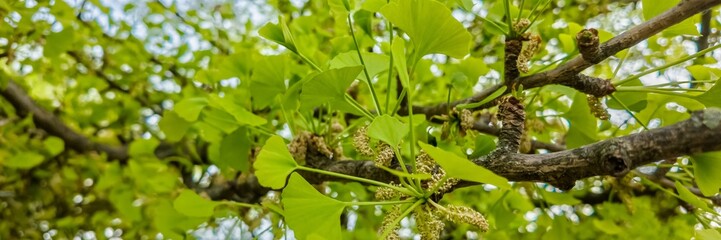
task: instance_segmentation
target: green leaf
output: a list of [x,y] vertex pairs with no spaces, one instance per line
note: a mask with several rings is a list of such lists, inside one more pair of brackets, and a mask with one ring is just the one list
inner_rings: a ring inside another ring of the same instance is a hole
[[407,62],[405,52],[405,40],[399,37],[395,37],[391,47],[392,51],[393,63],[399,75],[400,80],[403,87],[409,87],[410,81],[407,66]]
[[284,208],[284,213],[285,219],[289,227],[294,230],[298,239],[306,239],[310,236],[316,235],[326,239],[342,239],[340,218],[345,206],[344,203],[328,197],[320,193],[297,173],[293,173],[290,177],[288,185],[283,191],[281,195]]
[[[622,103],[629,108],[632,112],[639,112],[647,107],[648,100],[647,102],[648,93],[642,92],[617,92],[612,94]],[[609,98],[607,102],[607,107],[614,109],[625,110],[622,105],[613,98]],[[639,79],[637,79],[624,84],[626,86],[644,86]]]
[[511,187],[506,178],[499,176],[485,168],[477,165],[467,159],[460,157],[457,155],[427,144],[419,142],[420,147],[434,159],[446,172],[448,176],[458,178],[469,181],[492,184],[502,189],[508,189]]
[[42,163],[46,159],[42,155],[34,152],[20,152],[0,163],[5,166],[12,168],[25,169],[29,169],[34,167]]
[[288,150],[283,140],[280,136],[274,135],[268,139],[255,160],[254,165],[255,173],[261,185],[275,189],[279,189],[285,186],[287,176],[296,169],[298,165]]
[[679,195],[679,198],[684,201],[698,208],[708,212],[713,212],[713,211],[705,202],[700,199],[689,190],[681,183],[677,181],[676,180],[675,185],[676,189]]
[[258,60],[253,71],[253,74],[251,78],[250,92],[254,102],[259,109],[270,105],[277,95],[284,93],[286,89],[285,80],[286,67],[287,63],[285,55],[278,55],[274,56],[265,56]]
[[385,114],[375,118],[369,126],[367,132],[368,136],[382,141],[388,144],[393,147],[397,147],[408,133],[408,126],[399,120],[389,115]]
[[584,93],[576,93],[571,106],[570,110],[563,115],[569,123],[569,129],[566,135],[566,144],[569,149],[575,148],[598,141],[597,132],[597,122],[595,117],[591,113]]
[[237,103],[232,97],[228,96],[221,98],[216,95],[210,95],[211,102],[211,106],[217,107],[224,110],[235,118],[237,124],[254,126],[258,126],[266,124],[267,120],[254,114],[249,111],[244,107]]
[[343,16],[348,16],[350,9],[351,11],[350,6],[347,1],[348,0],[328,0],[328,4],[330,9],[334,16],[339,16],[337,17]]
[[192,190],[184,189],[177,198],[173,201],[173,206],[175,210],[184,215],[192,217],[209,217],[213,215],[214,209],[218,204],[202,197],[197,194]]
[[373,33],[372,25],[373,13],[369,11],[363,10],[358,10],[360,11],[356,11],[353,15],[353,19],[355,24],[361,27],[361,28],[367,35],[371,36]]
[[[681,0],[666,0],[662,1],[650,0],[643,0],[642,3],[643,15],[646,20],[649,20],[655,17],[679,4]],[[698,36],[700,35],[698,29],[696,28],[694,20],[697,19],[692,17],[685,20],[681,22],[668,28],[663,30],[664,35],[668,36],[683,35],[691,35]]]
[[472,158],[475,158],[486,155],[493,151],[496,147],[496,145],[495,141],[496,137],[484,134],[479,134],[474,141],[475,145],[473,153],[469,156]]
[[154,151],[160,143],[158,140],[154,139],[140,139],[134,141],[130,144],[129,151],[130,156],[134,158],[145,156],[154,156]]
[[718,174],[718,169],[721,169],[721,151],[714,152],[711,152],[696,154],[691,157],[693,165],[695,180],[701,192],[706,196],[712,196],[718,193],[721,188],[721,174]]
[[719,79],[717,79],[715,84],[708,90],[702,94],[694,97],[696,100],[702,103],[707,107],[714,107],[721,108],[721,95],[721,81],[719,81],[720,77]]
[[362,3],[361,8],[368,11],[373,12],[378,12],[386,3],[387,5],[387,0],[367,0]]
[[43,142],[44,147],[47,152],[52,156],[56,156],[64,151],[65,149],[64,141],[61,139],[57,137],[53,136],[48,136]]
[[445,54],[455,58],[462,58],[469,53],[469,49],[471,41],[471,35],[463,26],[460,22],[453,17],[450,10],[443,4],[439,2],[431,0],[401,0],[397,1],[393,1],[379,10],[388,20],[407,33],[413,43],[415,51],[413,62],[428,54],[435,53]]
[[721,69],[709,67],[701,65],[690,65],[692,66],[687,66],[686,68],[693,77],[693,78],[697,80],[712,79],[717,78],[721,76]]
[[236,119],[236,117],[225,111],[217,108],[208,108],[203,111],[203,117],[202,121],[208,124],[213,127],[218,129],[226,133],[230,133],[237,129],[240,125]]
[[593,224],[596,228],[604,233],[612,235],[620,234],[624,232],[624,230],[611,220],[607,220],[593,219]]
[[580,204],[583,202],[582,201],[575,198],[570,194],[566,193],[554,192],[543,191],[542,189],[542,191],[538,191],[543,197],[544,200],[549,203],[555,205],[559,205],[563,204],[572,205]]
[[208,99],[200,97],[194,98],[186,98],[177,103],[174,107],[174,111],[182,118],[189,122],[193,122],[197,120],[200,113],[208,104]]
[[499,97],[504,94],[507,88],[506,86],[502,86],[487,97],[480,101],[475,103],[460,104],[456,106],[456,108],[461,109],[475,108],[483,105]]
[[345,95],[347,89],[356,78],[363,68],[362,66],[355,66],[336,69],[329,69],[315,76],[307,82],[303,84],[300,96],[301,106],[305,109],[310,109],[317,106],[328,103],[336,107],[345,103]]
[[[370,53],[362,53],[363,58],[370,77],[373,78],[378,75],[378,74],[388,70],[388,67],[390,59],[388,56],[380,54]],[[348,52],[342,53],[333,58],[330,62],[330,67],[331,69],[355,66],[359,66],[362,65],[358,56],[357,52],[354,50]],[[365,80],[366,79],[365,75],[361,72],[356,78]]]
[[716,240],[721,239],[721,233],[716,229],[700,229],[702,230],[697,230],[695,233],[695,239],[700,240]]
[[258,30],[258,34],[263,37],[267,39],[277,43],[285,47],[289,50],[293,52],[298,53],[293,37],[283,17],[279,17],[279,24],[269,23]]
[[158,125],[160,129],[164,133],[166,141],[171,142],[176,142],[182,139],[185,134],[192,124],[181,117],[174,111],[166,111],[164,115],[159,122]]
[[216,163],[219,167],[228,166],[232,167],[243,172],[249,172],[249,154],[251,146],[248,136],[247,129],[243,127],[236,129],[233,133],[226,136],[223,139],[220,146],[219,162]]
[[478,16],[483,22],[484,20],[484,26],[488,27],[483,29],[487,30],[494,35],[508,35],[507,31],[509,26],[505,23],[493,20],[483,17]]

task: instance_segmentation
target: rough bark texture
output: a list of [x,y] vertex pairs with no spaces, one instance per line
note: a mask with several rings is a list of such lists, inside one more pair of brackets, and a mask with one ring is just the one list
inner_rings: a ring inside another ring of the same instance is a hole
[[[721,0],[684,0],[676,6],[657,16],[643,23],[638,25],[619,35],[605,42],[599,46],[601,53],[597,56],[599,62],[652,36],[671,26],[676,24],[698,13],[700,13],[716,5],[721,4]],[[594,89],[610,89],[606,86],[608,81],[589,81],[584,84],[574,84],[575,80],[582,78],[580,73],[594,64],[583,59],[583,57],[579,56],[563,64],[552,70],[518,78],[512,82],[522,84],[525,90],[551,84],[557,84],[566,85],[585,93],[600,97]],[[490,95],[504,84],[498,84],[487,89],[468,98],[455,101],[448,106],[444,103],[432,106],[413,106],[414,113],[422,113],[428,116],[439,115],[443,114],[443,110],[461,104],[477,102],[485,98]],[[488,108],[494,106],[493,102],[480,106],[476,109]],[[399,111],[400,114],[407,114],[407,111]],[[509,89],[506,93],[511,93]]]
[[[721,150],[721,124],[719,124],[719,111],[710,109],[693,113],[690,119],[665,127],[626,136],[609,139],[575,149],[543,154],[520,154],[510,149],[503,155],[470,160],[512,181],[533,181],[548,182],[564,189],[570,189],[577,180],[592,176],[605,175],[620,176],[637,167],[652,162],[696,153]],[[16,110],[20,116],[32,116],[37,127],[64,140],[68,148],[81,152],[95,151],[107,154],[109,159],[123,161],[129,159],[127,146],[114,146],[97,143],[64,124],[61,119],[36,104],[19,85],[9,79],[1,79],[8,84],[0,93]],[[600,61],[649,37],[670,26],[720,3],[721,0],[683,0],[680,4],[664,13],[600,45]],[[552,84],[564,84],[593,95],[602,96],[613,92],[612,86],[606,80],[580,75],[581,71],[593,65],[580,56],[553,70],[515,79],[514,82],[521,82],[526,89]],[[311,154],[307,161],[311,166],[330,171],[386,182],[397,181],[397,177],[375,166],[372,161],[327,159],[320,154]],[[230,197],[239,201],[255,202],[269,190],[261,186],[252,174],[248,174],[242,181],[234,180],[221,187],[202,191],[213,191],[210,195],[216,198]],[[512,111],[515,115],[505,120],[520,118],[520,127],[511,122],[508,130],[517,133],[522,131],[523,116],[515,113],[523,113],[521,105],[511,103],[509,107],[502,105],[502,111]],[[500,88],[500,83],[469,98],[452,102],[450,106],[480,101]],[[414,107],[414,111],[429,116],[442,114],[450,108],[445,103],[429,107]],[[308,180],[315,183],[336,179],[316,174],[302,173]],[[498,133],[507,146],[517,140],[505,137],[506,123]],[[174,151],[155,151],[158,157],[170,156]],[[495,105],[499,101],[493,101],[481,108]],[[472,183],[463,183],[459,186],[468,186]]]
[[504,155],[518,152],[519,147],[523,133],[525,122],[525,111],[519,100],[514,97],[509,97],[500,104],[499,109],[499,118],[502,123],[502,127],[498,136],[498,147],[492,156],[499,157],[495,155]]
[[52,135],[62,138],[65,142],[66,146],[79,152],[97,151],[102,153],[106,153],[110,159],[126,159],[129,157],[127,147],[123,146],[112,146],[93,142],[87,137],[78,133],[66,125],[58,118],[51,113],[36,104],[24,90],[12,80],[7,79],[7,85],[4,89],[0,90],[0,94],[9,102],[14,106],[19,116],[25,117],[31,114],[37,127],[42,129]]
[[578,33],[576,37],[577,42],[579,50],[583,59],[587,61],[595,64],[601,62],[604,58],[599,47],[599,42],[598,31],[593,28],[585,29]]

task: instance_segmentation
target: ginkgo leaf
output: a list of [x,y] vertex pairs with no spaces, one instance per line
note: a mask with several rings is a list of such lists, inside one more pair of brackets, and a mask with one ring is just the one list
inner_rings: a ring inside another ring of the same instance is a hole
[[566,144],[569,149],[576,148],[594,142],[598,140],[596,118],[592,115],[586,99],[585,95],[581,93],[576,93],[569,111],[563,115],[568,121],[570,126],[567,134],[566,135]]
[[285,81],[286,65],[287,63],[285,55],[279,55],[275,56],[265,56],[256,62],[251,79],[250,87],[250,91],[255,107],[262,108],[270,105],[276,96],[285,92],[286,88]]
[[564,204],[573,205],[583,203],[579,200],[575,198],[570,194],[566,193],[554,192],[543,191],[539,191],[545,201],[551,204],[557,205]]
[[47,152],[52,156],[55,156],[59,154],[64,151],[65,147],[64,141],[60,138],[53,136],[48,136],[43,142],[44,147]]
[[344,203],[328,197],[320,193],[297,173],[293,173],[290,177],[288,185],[283,191],[281,195],[284,208],[284,214],[285,220],[290,228],[294,230],[298,239],[305,239],[310,236],[315,235],[328,239],[342,239],[340,218],[345,206]]
[[28,169],[32,168],[42,163],[45,159],[43,155],[34,152],[24,151],[25,152],[20,152],[0,162],[4,166],[6,166],[11,168]]
[[462,58],[468,54],[471,41],[471,35],[463,26],[460,22],[453,17],[450,10],[443,4],[439,2],[431,0],[400,0],[389,3],[379,10],[388,20],[408,34],[415,48],[414,62],[427,54],[436,53],[445,54],[455,58]]
[[721,79],[717,79],[715,84],[708,90],[702,94],[694,97],[694,99],[702,103],[707,107],[714,107],[721,108],[721,95]]
[[256,176],[261,185],[275,189],[279,189],[285,186],[287,176],[296,169],[298,165],[288,150],[283,140],[280,136],[274,135],[268,139],[258,155],[253,165]]
[[270,23],[267,24],[258,30],[258,34],[263,37],[267,39],[277,43],[285,47],[289,50],[293,52],[297,53],[297,49],[292,35],[284,19],[280,16],[278,24]]
[[159,128],[162,130],[165,135],[165,140],[169,142],[176,142],[180,140],[185,134],[192,124],[181,117],[174,111],[166,111],[161,119],[158,124]]
[[706,196],[712,196],[718,193],[721,188],[721,174],[718,174],[718,169],[721,169],[721,151],[714,152],[711,152],[696,154],[692,156],[692,160],[695,179],[700,191]]
[[177,103],[174,107],[174,111],[182,118],[189,122],[193,122],[197,120],[200,113],[208,104],[207,98],[199,97],[193,98],[186,98]]
[[372,123],[368,126],[367,133],[368,136],[382,141],[392,146],[398,146],[401,142],[404,137],[408,134],[408,126],[399,120],[389,115],[385,114],[375,118]]
[[[657,16],[679,4],[680,0],[666,0],[662,1],[650,0],[643,0],[642,5],[643,15],[646,20],[649,20]],[[689,18],[663,30],[664,35],[669,35],[673,36],[678,35],[692,35],[696,36],[700,35],[698,30],[693,19]]]
[[184,215],[192,217],[209,217],[213,215],[214,209],[219,203],[213,202],[200,196],[191,190],[185,189],[180,194],[173,202],[173,206],[175,210]]
[[713,212],[713,210],[712,209],[708,207],[707,203],[706,203],[700,199],[689,190],[682,184],[676,180],[675,185],[676,189],[678,193],[680,199],[696,207],[708,212]]
[[395,37],[391,46],[393,59],[392,60],[397,71],[403,87],[409,87],[410,81],[407,66],[407,62],[405,54],[405,47],[403,38]]
[[220,144],[219,151],[219,162],[217,163],[219,167],[228,166],[232,167],[243,172],[247,172],[249,169],[249,154],[251,145],[248,136],[247,130],[245,127],[241,127],[232,133],[224,137]]
[[419,142],[420,147],[428,154],[445,170],[449,177],[453,177],[469,181],[492,184],[503,189],[508,189],[511,187],[506,178],[499,176],[485,168],[475,164],[469,160],[431,145]]
[[226,97],[220,98],[215,95],[211,95],[211,105],[217,106],[233,116],[238,124],[248,125],[253,126],[258,126],[267,123],[267,120],[254,114],[249,111],[244,107],[238,104],[234,99],[230,97]]
[[354,67],[349,67],[327,70],[315,76],[307,82],[303,84],[300,96],[301,106],[305,109],[310,109],[319,105],[329,103],[334,106],[338,106],[344,104],[346,91],[350,85],[356,78],[363,68],[362,66],[352,66]]
[[128,151],[130,156],[135,158],[145,156],[154,156],[154,152],[157,147],[160,143],[157,139],[151,139],[141,139],[134,141],[131,143]]
[[[378,54],[374,53],[362,53],[366,68],[371,79],[380,73],[387,71],[390,59],[387,55]],[[362,65],[358,56],[358,54],[355,50],[343,53],[342,53],[333,58],[330,62],[330,67],[331,69]],[[366,80],[365,74],[361,73],[355,78],[362,79]]]
[[696,239],[701,240],[716,240],[721,239],[721,233],[716,229],[703,229],[701,230],[697,230],[695,236]]

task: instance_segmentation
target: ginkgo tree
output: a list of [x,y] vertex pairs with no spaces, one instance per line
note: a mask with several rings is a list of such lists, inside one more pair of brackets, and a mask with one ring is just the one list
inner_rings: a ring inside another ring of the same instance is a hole
[[221,1],[25,1],[0,1],[0,217],[0,239],[76,238],[259,239],[601,239],[720,239],[721,207],[721,78],[719,33],[721,0],[583,0],[566,1],[540,0],[449,1],[425,0]]

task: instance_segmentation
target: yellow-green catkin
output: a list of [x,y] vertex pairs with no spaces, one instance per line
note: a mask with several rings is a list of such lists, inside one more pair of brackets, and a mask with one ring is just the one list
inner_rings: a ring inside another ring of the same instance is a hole
[[395,155],[395,154],[391,146],[387,144],[383,143],[382,143],[378,145],[378,154],[374,160],[375,164],[378,166],[383,166],[388,167],[393,159]]
[[482,214],[469,207],[461,206],[447,205],[447,212],[444,212],[446,218],[450,221],[457,223],[461,223],[461,222],[469,224],[475,227],[484,232],[488,230],[488,223],[485,218]]
[[386,240],[400,240],[400,236],[398,235],[397,231],[399,227],[398,224],[394,224],[394,220],[400,216],[401,214],[401,205],[393,205],[390,211],[386,214],[384,218],[381,226],[378,231],[378,235],[380,236],[386,229],[391,228],[392,228],[390,234],[387,235]]
[[367,127],[366,126],[359,128],[355,133],[353,139],[353,145],[358,153],[359,153],[364,156],[374,156],[374,152],[371,147],[370,140],[370,139],[367,135]]
[[592,95],[587,95],[587,101],[592,114],[597,118],[603,120],[608,120],[610,116],[610,115],[606,109],[598,98]]
[[440,239],[441,232],[444,228],[445,225],[438,215],[435,209],[428,205],[424,205],[424,206],[416,208],[414,211],[415,221],[418,231],[421,236],[421,239],[428,240],[435,240]]

